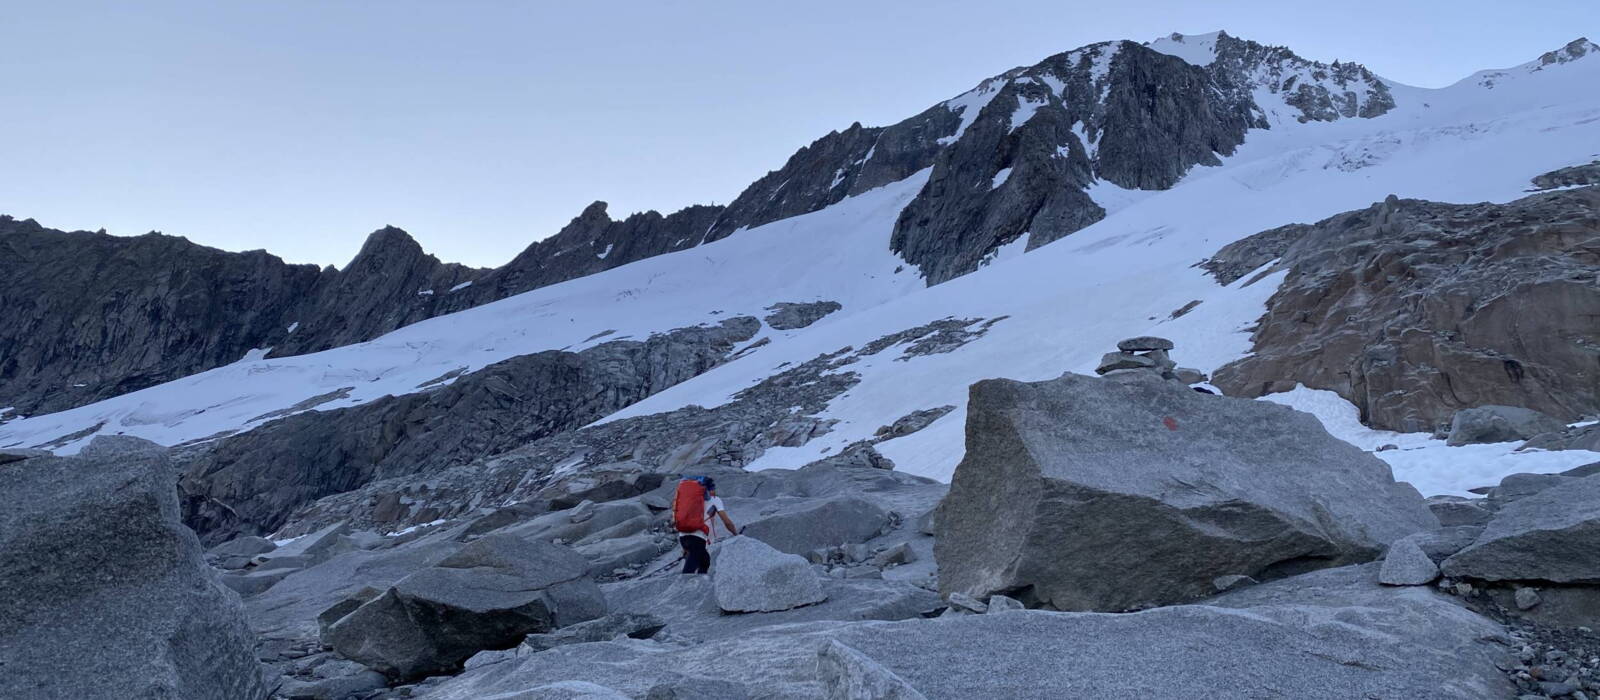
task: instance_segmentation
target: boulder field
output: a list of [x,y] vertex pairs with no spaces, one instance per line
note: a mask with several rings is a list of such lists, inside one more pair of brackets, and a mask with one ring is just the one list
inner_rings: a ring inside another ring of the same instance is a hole
[[[337,522],[292,538],[242,536],[204,551],[181,521],[169,451],[138,441],[107,438],[72,459],[24,453],[0,467],[19,508],[0,513],[0,571],[24,593],[0,601],[7,697],[152,697],[344,700],[527,698],[933,700],[984,697],[1594,698],[1600,695],[1600,637],[1600,568],[1593,560],[1600,476],[1588,467],[1557,475],[1512,475],[1478,499],[1424,499],[1370,455],[1330,437],[1313,417],[1279,405],[1199,392],[1167,362],[1032,383],[988,379],[970,389],[967,453],[949,486],[871,466],[824,460],[795,470],[748,471],[705,464],[742,535],[717,534],[710,575],[684,575],[666,512],[679,475],[621,465],[569,474],[540,486],[540,499],[482,505],[464,514],[384,534]],[[1157,339],[1136,339],[1120,352],[1166,352]]]

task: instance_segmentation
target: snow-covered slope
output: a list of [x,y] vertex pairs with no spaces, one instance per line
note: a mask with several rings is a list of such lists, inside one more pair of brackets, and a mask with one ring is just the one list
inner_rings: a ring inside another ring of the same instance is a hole
[[[1134,191],[1099,182],[1086,191],[1107,213],[1103,220],[1024,255],[1015,243],[996,250],[976,272],[930,288],[888,248],[900,210],[923,188],[928,170],[822,209],[747,230],[716,241],[410,326],[372,341],[300,357],[252,359],[89,406],[0,424],[0,447],[45,445],[70,454],[95,434],[131,434],[171,445],[253,428],[266,416],[347,388],[347,395],[303,410],[329,410],[419,389],[444,374],[546,349],[572,349],[761,311],[777,301],[837,300],[844,309],[801,331],[764,330],[755,341],[771,340],[739,359],[642,401],[606,420],[726,402],[736,392],[790,365],[945,317],[997,320],[986,335],[950,353],[905,357],[893,349],[848,366],[863,379],[821,416],[840,420],[831,432],[798,447],[772,448],[752,468],[798,466],[835,452],[910,411],[949,404],[959,407],[924,430],[877,446],[900,470],[946,480],[961,457],[966,386],[987,377],[1041,380],[1067,372],[1089,372],[1119,338],[1149,334],[1172,338],[1177,362],[1209,372],[1249,351],[1248,332],[1281,277],[1221,287],[1194,264],[1228,243],[1279,224],[1312,221],[1394,195],[1446,201],[1507,201],[1523,194],[1532,176],[1594,158],[1600,147],[1600,57],[1589,56],[1504,71],[1489,85],[1476,78],[1436,91],[1385,83],[1397,106],[1375,118],[1326,121],[1272,120],[1271,129],[1256,129],[1220,167],[1197,167],[1169,191]],[[1379,453],[1426,493],[1456,493],[1514,471],[1552,471],[1599,459],[1594,453],[1513,454],[1499,448],[1441,452],[1443,444],[1406,436],[1401,450]],[[1294,394],[1280,398],[1322,415],[1331,426],[1348,423],[1347,409],[1323,396]],[[1216,56],[1216,35],[1208,35],[1157,48],[1193,62]],[[964,122],[982,106],[984,95],[974,91],[950,101]],[[1473,461],[1473,468],[1442,470],[1440,454]],[[1173,319],[1173,312],[1196,301],[1192,311]]]

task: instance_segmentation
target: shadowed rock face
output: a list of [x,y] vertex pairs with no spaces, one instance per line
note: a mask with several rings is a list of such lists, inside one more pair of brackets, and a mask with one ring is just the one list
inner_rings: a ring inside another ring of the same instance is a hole
[[67,233],[43,228],[32,221],[0,217],[0,324],[0,406],[14,406],[22,416],[60,410],[133,391],[238,360],[252,348],[264,348],[281,335],[298,301],[320,285],[323,273],[314,266],[287,264],[266,252],[229,253],[199,246],[180,238],[154,234],[125,238],[87,232]]
[[238,534],[257,534],[273,531],[295,508],[320,497],[356,489],[373,480],[442,470],[584,425],[721,363],[736,343],[750,338],[761,326],[755,318],[741,316],[714,327],[682,329],[640,341],[615,341],[578,352],[550,351],[513,358],[463,376],[436,390],[383,398],[361,406],[296,414],[219,442],[192,455],[182,481],[186,521],[208,542],[222,542]]
[[1307,226],[1275,229],[1225,248],[1207,264],[1214,270],[1240,270],[1276,257],[1288,274],[1253,334],[1253,353],[1217,371],[1214,383],[1232,395],[1255,396],[1291,389],[1296,384],[1335,391],[1359,407],[1362,421],[1375,428],[1429,432],[1449,423],[1456,410],[1490,404],[1529,408],[1568,421],[1600,411],[1600,295],[1600,187],[1533,195],[1507,204],[1456,205],[1395,198]]

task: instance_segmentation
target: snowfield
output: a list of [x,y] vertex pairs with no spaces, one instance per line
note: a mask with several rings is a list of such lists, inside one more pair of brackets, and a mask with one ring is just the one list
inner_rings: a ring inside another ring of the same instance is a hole
[[[1145,334],[1171,338],[1177,363],[1210,372],[1250,351],[1248,332],[1283,276],[1221,286],[1194,265],[1224,245],[1265,229],[1369,206],[1390,194],[1449,202],[1508,201],[1524,195],[1533,176],[1600,156],[1600,56],[1564,64],[1499,70],[1490,87],[1479,75],[1438,91],[1389,84],[1399,108],[1379,118],[1304,124],[1287,121],[1250,133],[1243,147],[1219,167],[1198,167],[1170,191],[1128,191],[1102,182],[1088,191],[1109,212],[1104,221],[1026,254],[1010,245],[976,273],[930,288],[888,248],[895,218],[926,181],[927,171],[815,212],[739,232],[724,239],[419,323],[368,342],[298,357],[242,360],[235,364],[77,409],[0,424],[0,447],[48,445],[59,453],[75,453],[95,434],[129,434],[172,445],[256,427],[263,416],[348,387],[348,395],[304,410],[334,409],[417,390],[444,374],[548,349],[571,349],[744,315],[762,316],[773,302],[838,301],[844,309],[803,330],[760,332],[772,341],[746,356],[658,394],[603,420],[720,403],[785,366],[943,318],[1001,319],[982,337],[950,353],[901,359],[897,348],[843,368],[862,375],[860,384],[832,402],[822,417],[839,419],[832,432],[799,447],[771,449],[749,468],[796,467],[835,452],[909,412],[949,404],[958,408],[924,430],[877,446],[900,470],[946,481],[962,456],[967,386],[993,376],[1036,382],[1068,372],[1089,373],[1119,339]],[[1449,448],[1425,435],[1375,432],[1356,423],[1354,407],[1330,393],[1302,389],[1266,398],[1314,413],[1336,435],[1369,451],[1390,443],[1399,448],[1376,453],[1426,495],[1461,494],[1515,472],[1552,472],[1599,460],[1600,452],[1513,452],[1514,444]],[[992,93],[981,87],[947,102],[969,124]],[[1187,60],[1210,60],[1203,37],[1172,49]],[[1199,304],[1178,319],[1172,313],[1196,300]]]

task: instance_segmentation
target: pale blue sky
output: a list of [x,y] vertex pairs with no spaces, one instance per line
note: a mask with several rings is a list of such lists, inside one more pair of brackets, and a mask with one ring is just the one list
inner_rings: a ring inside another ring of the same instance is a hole
[[1357,60],[1389,79],[1438,87],[1480,69],[1518,65],[1583,34],[1600,40],[1600,3],[1593,0],[1387,2],[865,2],[550,2],[272,0],[257,2],[0,2],[0,84],[9,99],[0,116],[0,211],[55,227],[133,234],[156,229],[229,250],[265,248],[293,262],[345,264],[369,231],[389,223],[407,229],[440,258],[483,266],[500,265],[532,241],[554,233],[593,199],[607,200],[612,214],[730,201],[743,187],[831,128],[896,122],[998,73],[1094,41],[1225,30],[1234,35],[1289,47],[1308,58]]

